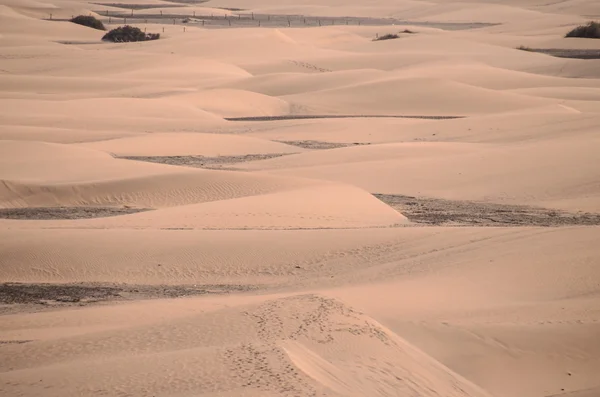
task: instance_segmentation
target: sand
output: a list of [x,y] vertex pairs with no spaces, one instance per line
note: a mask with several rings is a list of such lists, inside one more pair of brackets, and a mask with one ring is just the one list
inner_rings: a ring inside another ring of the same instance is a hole
[[[569,29],[600,16],[600,4],[592,0],[552,2],[544,1],[298,0],[137,0],[106,4],[80,0],[0,0],[0,361],[1,396],[331,396],[594,397],[600,395],[600,177],[600,40],[563,38]],[[104,43],[102,32],[67,22],[78,14],[98,16],[110,29],[128,23],[162,35],[160,40],[141,43]],[[397,40],[373,40],[397,32]]]

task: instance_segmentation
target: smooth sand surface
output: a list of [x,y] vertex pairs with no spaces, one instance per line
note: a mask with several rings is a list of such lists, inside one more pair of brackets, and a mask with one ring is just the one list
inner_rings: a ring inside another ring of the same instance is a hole
[[[0,396],[295,396],[597,397],[600,387],[600,60],[570,59],[517,49],[520,45],[538,49],[600,50],[600,40],[563,38],[568,29],[600,16],[600,5],[596,0],[420,1],[211,0],[206,2],[139,0],[101,5],[85,0],[0,0]],[[67,22],[78,14],[99,16],[110,29],[127,22],[161,35],[161,40],[139,43],[102,43],[103,32]],[[399,33],[398,40],[372,40],[387,33]],[[203,29],[200,15],[212,15]]]

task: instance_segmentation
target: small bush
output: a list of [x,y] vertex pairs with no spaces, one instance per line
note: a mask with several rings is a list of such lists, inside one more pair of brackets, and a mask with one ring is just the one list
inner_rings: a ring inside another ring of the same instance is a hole
[[591,21],[586,25],[580,26],[574,29],[567,33],[565,37],[570,38],[570,37],[587,38],[593,38],[600,39],[600,23]]
[[417,33],[414,31],[408,30],[410,29],[406,29],[402,31],[399,33],[413,34]]
[[138,28],[127,25],[112,30],[105,34],[102,39],[103,41],[122,42],[134,42],[141,41],[156,40],[160,38],[160,34],[149,33],[145,33]]
[[80,15],[71,19],[70,21],[74,23],[92,28],[99,30],[106,30],[106,29],[102,22],[94,17],[92,16],[88,16]]
[[378,41],[394,39],[398,39],[400,36],[396,34],[387,34],[385,35],[376,37],[373,41]]
[[522,45],[516,48],[516,49],[524,51],[533,52],[535,52],[535,50],[529,47]]

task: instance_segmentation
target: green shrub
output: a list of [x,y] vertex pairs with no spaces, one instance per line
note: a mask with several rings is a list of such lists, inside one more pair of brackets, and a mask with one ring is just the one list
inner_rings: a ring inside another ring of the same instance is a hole
[[400,36],[396,34],[387,34],[385,35],[376,37],[373,41],[378,41],[394,39],[398,39]]
[[160,34],[148,33],[143,32],[139,28],[126,25],[112,30],[105,34],[102,39],[103,41],[122,42],[134,42],[141,41],[156,40],[160,38]]
[[600,23],[591,21],[586,25],[580,26],[574,29],[567,33],[565,37],[570,38],[570,37],[587,38],[593,38],[600,39]]
[[106,30],[106,29],[102,22],[94,17],[92,16],[88,16],[80,15],[71,19],[70,21],[74,23],[92,28],[99,30]]

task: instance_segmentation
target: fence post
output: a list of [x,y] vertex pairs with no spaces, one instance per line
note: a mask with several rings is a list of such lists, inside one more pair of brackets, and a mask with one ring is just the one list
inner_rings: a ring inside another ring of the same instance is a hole
[[261,21],[259,20],[258,22],[258,26],[261,27]]
[[186,28],[184,25],[183,30],[184,34],[186,32]]
[[162,28],[162,32],[164,33],[165,32],[165,28],[163,26]]
[[202,26],[206,25],[205,24],[205,20],[202,20]]
[[322,21],[318,20],[318,25],[321,26],[321,22]]
[[175,25],[176,24],[176,20],[174,18],[173,20],[173,24]]
[[251,15],[252,19],[253,21],[254,19],[254,15],[253,11]]
[[111,23],[111,17],[109,17],[109,23]]
[[230,27],[231,25],[231,20],[228,20],[229,24]]
[[52,14],[50,14],[50,20],[52,20]]
[[128,23],[127,22],[127,20],[125,17],[124,19],[124,24]]
[[193,11],[193,15],[195,18],[196,14],[196,11]]
[[131,16],[133,16],[134,11],[135,10],[131,9]]

